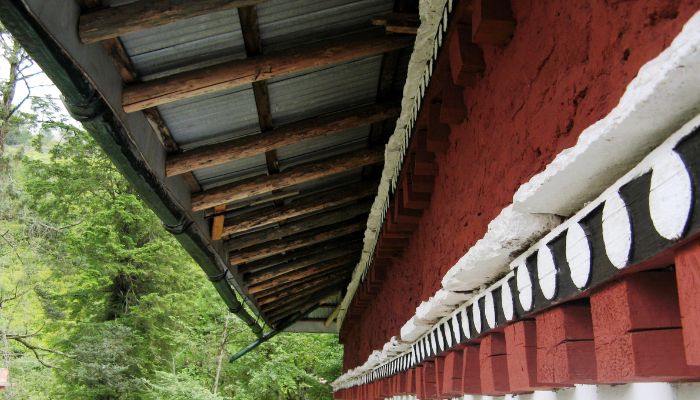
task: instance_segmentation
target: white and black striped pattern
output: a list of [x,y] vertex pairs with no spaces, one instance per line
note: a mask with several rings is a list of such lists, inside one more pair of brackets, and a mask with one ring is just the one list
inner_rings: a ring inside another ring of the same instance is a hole
[[515,259],[511,264],[511,271],[504,277],[442,319],[412,345],[410,352],[396,357],[403,362],[388,361],[391,368],[381,368],[380,377],[386,377],[413,367],[454,347],[508,323],[531,315],[551,306],[574,298],[583,292],[607,282],[629,266],[639,264],[669,248],[681,239],[700,232],[700,200],[696,194],[700,187],[700,115],[658,148],[608,190]]

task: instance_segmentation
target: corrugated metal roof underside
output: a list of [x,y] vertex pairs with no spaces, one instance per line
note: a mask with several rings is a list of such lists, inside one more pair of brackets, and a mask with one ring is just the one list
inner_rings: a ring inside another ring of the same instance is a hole
[[357,1],[327,0],[322,1],[314,0],[295,1],[274,0],[261,3],[257,6],[259,25],[263,46],[266,51],[285,49],[318,40],[371,28],[368,23],[372,17],[392,11],[393,7],[393,1],[379,0],[361,0]]

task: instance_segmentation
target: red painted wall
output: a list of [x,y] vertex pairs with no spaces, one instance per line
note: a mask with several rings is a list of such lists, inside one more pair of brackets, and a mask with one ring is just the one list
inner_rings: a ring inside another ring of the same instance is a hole
[[516,189],[545,167],[563,149],[573,146],[582,130],[603,117],[617,104],[626,87],[642,65],[659,54],[680,31],[683,25],[700,7],[700,0],[608,0],[570,1],[512,0],[512,8],[517,24],[512,41],[505,48],[483,47],[486,72],[475,86],[465,90],[465,105],[468,111],[468,118],[462,125],[451,126],[450,149],[437,160],[439,170],[431,202],[402,257],[389,267],[384,286],[360,319],[345,320],[341,337],[345,345],[344,369],[349,369],[363,363],[372,351],[380,348],[391,336],[398,335],[401,327],[414,313],[416,306],[439,289],[442,276],[486,231],[488,222],[510,203]]

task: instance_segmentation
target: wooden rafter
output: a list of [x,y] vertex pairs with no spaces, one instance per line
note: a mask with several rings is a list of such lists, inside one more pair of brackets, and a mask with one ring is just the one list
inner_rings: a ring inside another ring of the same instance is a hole
[[278,240],[304,232],[345,221],[346,221],[363,214],[367,214],[372,204],[370,201],[360,203],[325,213],[313,215],[298,221],[278,227],[274,227],[263,231],[253,233],[243,236],[234,238],[227,243],[228,250],[238,250],[248,248],[257,245]]
[[268,304],[279,302],[285,302],[293,299],[295,295],[301,294],[310,289],[314,289],[333,286],[347,279],[349,275],[349,270],[338,272],[336,272],[331,275],[325,275],[295,286],[263,297],[257,298],[256,301],[260,306],[264,306]]
[[124,34],[143,30],[206,14],[224,10],[255,5],[263,0],[208,0],[186,1],[164,0],[140,0],[125,5],[105,8],[88,12],[80,16],[78,31],[82,43],[91,43],[117,37]]
[[312,277],[318,274],[327,272],[342,267],[347,267],[355,263],[345,257],[340,257],[305,268],[259,284],[249,286],[248,289],[249,293],[253,295],[276,287]]
[[268,304],[265,308],[265,314],[274,322],[279,321],[296,312],[303,309],[307,309],[312,306],[317,305],[321,305],[328,294],[336,293],[343,283],[342,282],[328,287],[319,287],[318,290],[311,290],[307,292],[302,296],[298,296],[289,302]]
[[192,210],[198,211],[224,204],[249,198],[276,190],[334,175],[383,161],[384,154],[383,149],[374,148],[360,151],[320,161],[303,164],[292,167],[276,175],[270,176],[263,176],[223,186],[197,193],[192,196]]
[[142,83],[127,86],[123,93],[123,106],[126,112],[132,112],[159,105],[197,96],[234,88],[257,81],[267,80],[279,76],[367,57],[410,46],[413,42],[413,37],[390,35],[377,37],[363,34],[354,36],[322,41],[308,45],[284,51],[262,55],[256,58],[234,61],[182,73]]
[[236,252],[231,253],[229,258],[231,265],[236,265],[266,258],[278,254],[305,247],[348,235],[365,229],[365,222],[357,222],[348,225],[307,235],[300,238],[281,241],[274,244],[254,247],[244,251]]
[[342,257],[348,260],[348,255],[356,253],[362,248],[358,245],[346,245],[333,250],[321,252],[321,253],[305,257],[300,259],[263,272],[252,276],[246,279],[246,283],[250,286],[261,284],[266,282],[295,272],[305,268],[317,265],[324,262]]
[[305,289],[308,289],[310,282],[317,282],[321,284],[330,279],[334,279],[344,274],[349,274],[352,264],[346,262],[344,263],[339,263],[334,266],[312,276],[308,276],[304,278],[294,281],[278,285],[265,290],[259,291],[255,295],[257,301],[283,293],[290,295],[300,293]]
[[269,151],[310,139],[331,134],[397,117],[400,111],[399,107],[394,104],[377,104],[311,118],[298,122],[286,125],[261,135],[252,135],[222,143],[203,147],[190,151],[170,156],[166,162],[166,176],[173,176],[197,169],[211,167],[235,160],[241,159],[265,153]]
[[342,248],[353,248],[357,246],[361,246],[361,237],[359,231],[353,235],[328,241],[302,248],[282,254],[266,258],[260,261],[246,263],[238,266],[239,273],[246,275],[275,271],[279,268],[284,268],[304,261],[311,257],[335,251]]
[[378,16],[371,19],[372,24],[378,26],[384,26],[387,32],[409,34],[416,34],[419,26],[420,26],[420,19],[417,14],[397,13],[391,13],[387,15]]
[[350,185],[342,188],[307,196],[279,209],[270,209],[259,211],[254,214],[249,213],[226,220],[224,228],[223,235],[228,236],[245,232],[254,229],[280,223],[292,218],[319,212],[347,204],[376,194],[376,183],[367,181]]

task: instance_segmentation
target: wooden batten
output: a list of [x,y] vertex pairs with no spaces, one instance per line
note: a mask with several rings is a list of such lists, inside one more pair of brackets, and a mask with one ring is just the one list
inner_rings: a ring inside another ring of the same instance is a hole
[[296,296],[288,301],[268,304],[263,307],[268,318],[273,321],[278,321],[301,310],[305,310],[315,305],[319,305],[323,303],[323,299],[328,295],[337,292],[342,283],[343,282],[327,287],[320,287],[315,290],[310,290],[300,296]]
[[278,268],[282,268],[297,262],[301,262],[308,259],[308,258],[335,251],[341,248],[361,246],[361,239],[359,231],[350,237],[342,237],[338,239],[333,239],[313,245],[266,258],[258,261],[254,261],[237,266],[239,273],[246,275],[255,274],[274,271]]
[[263,297],[257,299],[257,303],[261,306],[277,302],[282,302],[292,300],[294,295],[306,292],[310,289],[315,289],[321,287],[327,288],[338,284],[346,279],[349,275],[349,271],[342,271],[329,276],[322,276],[318,278],[282,291]]
[[365,223],[361,222],[357,222],[352,224],[306,236],[301,238],[283,241],[271,245],[257,246],[244,251],[231,253],[229,260],[232,265],[236,265],[266,258],[274,255],[309,246],[354,233],[365,229]]
[[407,34],[417,34],[418,27],[420,26],[420,18],[417,14],[397,13],[391,13],[387,15],[378,16],[371,19],[371,23],[376,26],[384,26],[386,31],[387,32]]
[[307,279],[319,274],[325,273],[329,271],[335,270],[341,267],[347,267],[353,264],[347,257],[342,257],[320,263],[282,276],[259,284],[249,286],[248,291],[251,295],[255,295],[261,292],[279,287],[283,285],[292,284],[302,280]]
[[127,33],[140,31],[172,23],[177,21],[223,10],[251,6],[261,2],[263,0],[209,0],[187,1],[157,0],[141,0],[120,6],[110,7],[88,12],[80,16],[78,32],[81,41],[87,44],[118,37]]
[[192,210],[198,211],[224,204],[249,198],[266,193],[307,182],[381,162],[384,156],[383,149],[368,149],[330,159],[294,166],[276,175],[258,177],[241,182],[230,184],[192,195]]
[[181,73],[147,82],[130,85],[123,90],[123,107],[126,112],[132,112],[184,99],[234,88],[247,84],[307,70],[367,57],[411,46],[415,38],[399,35],[373,36],[361,35],[328,40],[297,48],[243,60],[232,61],[218,65]]
[[400,108],[394,104],[377,104],[312,118],[278,128],[260,135],[252,135],[222,143],[203,147],[190,151],[168,157],[166,164],[166,176],[172,176],[182,174],[193,170],[215,166],[228,162],[253,156],[306,140],[380,122],[392,118],[399,116]]
[[231,250],[238,250],[273,241],[311,230],[349,220],[360,215],[368,213],[372,203],[369,200],[361,203],[352,205],[344,208],[321,214],[314,215],[304,219],[279,227],[273,227],[269,229],[234,238],[227,243],[227,247]]
[[256,273],[245,280],[248,285],[256,285],[270,280],[299,270],[311,266],[340,257],[348,258],[348,256],[361,250],[359,243],[351,243],[348,245],[341,246],[335,249],[320,252],[320,253],[300,258],[287,264],[280,265],[275,268],[265,270],[261,273]]
[[223,214],[225,211],[225,205],[221,205],[216,207],[215,206],[215,210],[216,214],[212,221],[211,236],[212,240],[221,240],[224,225],[225,215]]
[[375,194],[377,189],[374,184],[369,182],[362,182],[346,187],[314,195],[307,196],[279,209],[271,209],[255,213],[254,215],[245,215],[229,219],[225,223],[223,235],[228,236],[258,228],[283,222],[289,219],[308,214],[314,213],[344,205]]

